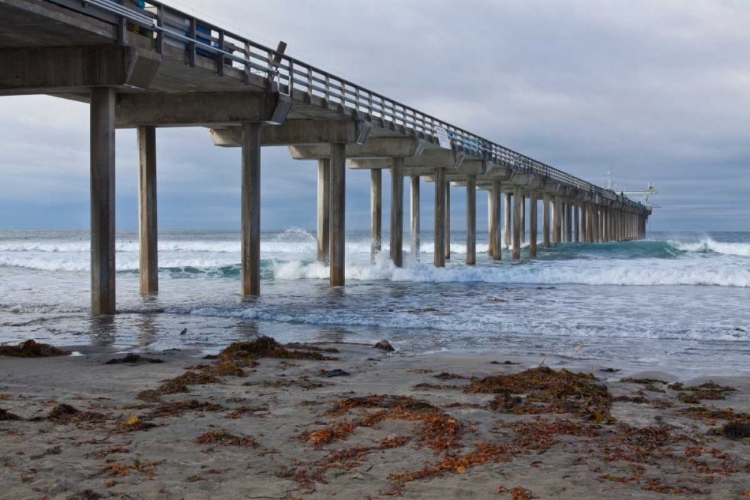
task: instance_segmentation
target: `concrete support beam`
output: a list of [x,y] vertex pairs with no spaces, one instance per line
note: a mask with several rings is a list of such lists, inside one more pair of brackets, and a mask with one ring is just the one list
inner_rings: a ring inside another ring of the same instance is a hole
[[529,208],[530,223],[529,246],[529,254],[530,258],[536,258],[537,254],[537,227],[538,223],[537,204],[537,195],[533,192],[531,192],[529,198],[530,207]]
[[[381,159],[376,161],[380,168],[390,168],[387,158],[419,156],[424,148],[424,142],[420,140],[411,138],[381,137],[371,137],[363,144],[345,144],[345,150],[346,158],[374,158]],[[327,144],[317,144],[319,145],[289,146],[288,149],[293,159],[302,160],[324,158],[332,158],[332,146]],[[355,160],[351,160],[349,165],[356,164]]]
[[140,290],[142,294],[154,293],[158,291],[158,259],[157,202],[156,151],[156,129],[152,127],[139,127],[137,133],[139,156],[138,194],[139,208],[139,249],[140,271]]
[[550,248],[550,195],[544,192],[543,197],[543,248]]
[[445,240],[444,244],[445,256],[446,260],[450,260],[451,256],[451,251],[450,247],[451,241],[451,217],[450,206],[451,208],[450,199],[450,182],[444,182],[445,190],[445,225],[444,234]]
[[573,241],[577,243],[580,242],[580,203],[576,202],[573,208],[574,212],[573,222],[574,234],[574,239]]
[[520,199],[520,232],[521,244],[524,244],[526,240],[526,198],[523,194]]
[[592,216],[593,222],[593,242],[596,243],[600,242],[600,224],[599,205],[593,205],[593,218]]
[[[405,157],[405,175],[410,176],[419,175],[431,183],[435,168],[443,168],[450,169],[451,173],[462,176],[471,175],[482,175],[488,168],[487,163],[479,160],[464,160],[459,163],[453,151],[429,149],[421,152],[417,155]],[[362,157],[347,159],[347,165],[353,169],[389,168],[387,157]],[[381,140],[384,138],[373,138],[369,140]],[[464,176],[459,180],[465,180]]]
[[261,200],[260,196],[261,176],[261,162],[260,123],[246,123],[242,125],[243,132],[241,198],[242,202],[241,240],[242,254],[242,296],[260,296],[260,220]]
[[[489,197],[489,207],[490,217],[489,221],[490,229],[490,246],[491,258],[496,261],[502,259],[502,239],[501,226],[500,222],[502,218],[501,209],[503,199],[501,182],[498,180],[493,180],[491,189],[488,191]],[[510,213],[506,208],[506,214]]]
[[562,227],[563,221],[562,196],[559,195],[555,197],[554,219],[553,226],[553,242],[558,243],[562,242]]
[[91,238],[91,289],[92,311],[93,315],[112,315],[116,312],[115,289],[115,110],[115,89],[107,87],[91,88],[90,126]]
[[284,122],[291,107],[289,97],[278,93],[258,92],[192,92],[175,94],[167,93],[128,93],[118,95],[117,112],[117,128],[128,128],[145,125],[165,127],[194,126],[227,126],[238,123],[266,123],[275,124]]
[[513,212],[512,259],[516,260],[520,259],[521,233],[522,229],[521,224],[521,215],[522,211],[521,206],[522,201],[521,186],[514,186],[513,201]]
[[504,216],[504,240],[506,248],[509,248],[511,245],[512,233],[511,220],[511,216],[513,212],[511,207],[512,193],[505,193]]
[[466,264],[472,266],[476,264],[476,177],[472,175],[467,177],[466,208],[466,248]]
[[330,286],[345,286],[345,232],[346,228],[345,219],[346,193],[345,189],[346,183],[346,145],[342,143],[335,143],[330,145],[330,169],[331,187],[330,200],[331,204],[330,255]]
[[[263,146],[279,146],[342,143],[365,144],[372,126],[369,122],[350,120],[317,120],[293,119],[272,127],[263,127],[261,131],[261,141]],[[210,136],[216,146],[225,147],[237,147],[241,145],[241,129],[236,127],[213,129],[209,130]]]
[[441,168],[435,168],[435,205],[434,228],[434,263],[435,267],[445,267],[445,253],[444,244],[445,222],[445,170]]
[[391,178],[392,180],[391,201],[390,254],[392,260],[397,267],[402,267],[403,263],[403,191],[404,181],[403,168],[404,158],[392,158]]
[[73,92],[98,87],[137,88],[148,89],[160,66],[161,57],[153,51],[127,46],[104,45],[96,46],[21,48],[16,47],[0,49],[0,95],[25,94],[40,94]]
[[410,233],[410,248],[412,256],[418,261],[420,260],[420,184],[420,180],[419,176],[411,176],[411,194],[410,199],[411,203],[410,218],[411,216]]
[[371,173],[371,263],[375,264],[376,256],[382,249],[382,170],[372,170]]
[[330,229],[330,159],[318,159],[317,224],[317,262],[327,265],[329,261]]
[[572,202],[568,201],[565,208],[565,228],[566,234],[565,238],[566,242],[573,242],[573,235],[572,212]]

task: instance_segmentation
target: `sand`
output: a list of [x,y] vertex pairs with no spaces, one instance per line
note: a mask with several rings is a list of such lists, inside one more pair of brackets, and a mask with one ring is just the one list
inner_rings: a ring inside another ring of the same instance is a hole
[[[141,391],[157,388],[161,382],[184,374],[188,366],[215,363],[195,352],[177,351],[141,353],[164,363],[104,364],[123,355],[98,348],[77,349],[84,355],[30,359],[0,357],[0,408],[20,418],[0,421],[0,498],[17,499],[120,498],[129,499],[285,499],[373,498],[393,495],[405,498],[539,499],[660,498],[671,496],[725,499],[750,498],[750,439],[721,436],[722,419],[705,419],[705,407],[730,408],[750,414],[750,379],[742,378],[713,379],[719,384],[736,388],[721,399],[689,404],[677,399],[691,393],[659,382],[621,382],[617,373],[593,372],[616,399],[605,413],[526,414],[524,394],[511,394],[507,408],[490,408],[495,395],[463,392],[470,379],[537,368],[543,359],[512,359],[497,355],[405,355],[374,350],[371,346],[340,344],[320,346],[338,349],[337,360],[262,359],[242,377],[222,376],[218,382],[189,386],[189,392],[161,396],[156,403],[136,398]],[[48,414],[63,403],[86,413],[51,420]],[[193,408],[177,411],[167,403],[194,401]],[[349,375],[326,378],[321,374],[338,368]],[[633,378],[671,379],[655,371]],[[703,415],[683,413],[686,408],[704,409]],[[546,360],[546,366],[559,370],[556,360]],[[580,408],[594,403],[575,399]],[[437,379],[442,371],[453,375]]]

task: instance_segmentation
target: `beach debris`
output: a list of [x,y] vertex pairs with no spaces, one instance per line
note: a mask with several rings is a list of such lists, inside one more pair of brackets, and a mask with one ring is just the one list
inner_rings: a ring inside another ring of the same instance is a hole
[[517,486],[508,491],[508,492],[512,500],[531,500],[538,497],[535,497],[531,490],[524,488],[520,486]]
[[573,349],[579,351],[577,350],[581,350],[584,346],[584,343],[580,342],[577,343],[572,345]]
[[427,307],[425,308],[418,308],[409,310],[408,312],[414,314],[430,312],[439,312],[438,308],[432,307]]
[[218,359],[225,361],[231,361],[241,366],[245,366],[249,364],[253,365],[257,363],[255,360],[262,358],[293,359],[322,360],[336,360],[337,358],[326,356],[321,353],[324,349],[313,346],[308,346],[301,344],[294,344],[296,347],[288,348],[281,344],[271,337],[262,336],[253,341],[236,342],[229,345],[218,354]]
[[507,303],[508,301],[508,300],[497,297],[489,297],[489,299],[487,299],[491,302],[502,303]]
[[385,340],[382,340],[378,342],[372,347],[388,352],[394,352],[395,348],[391,345],[389,341]]
[[92,490],[86,490],[75,493],[67,498],[67,500],[99,500],[103,498],[102,495]]
[[[337,353],[341,352],[338,349],[330,347],[326,348],[314,345],[296,342],[284,344],[284,348],[291,349],[298,349],[312,351],[316,352]],[[298,364],[288,363],[289,366],[299,366]],[[285,362],[281,362],[280,364],[287,363]]]
[[23,419],[19,416],[15,414],[11,413],[7,410],[3,409],[0,409],[0,421],[22,420]]
[[328,371],[321,374],[322,377],[328,378],[345,376],[349,376],[351,374],[341,369],[334,369],[329,371]]
[[31,455],[29,458],[32,460],[37,460],[42,458],[48,455],[57,455],[61,453],[61,447],[59,446],[55,446],[53,447],[48,449],[37,455]]
[[519,365],[520,363],[507,360],[503,362],[499,362],[499,361],[494,360],[489,362],[491,364],[497,365],[501,364],[506,365]]
[[16,346],[0,345],[0,355],[29,358],[60,356],[66,356],[71,354],[71,352],[53,346],[48,344],[38,343],[31,339],[30,339],[20,343]]
[[433,376],[436,378],[442,380],[449,380],[468,379],[469,377],[464,376],[447,372],[441,372],[440,374],[436,375]]
[[750,423],[733,422],[727,424],[722,427],[722,434],[727,437],[733,439],[750,438]]
[[701,400],[725,400],[727,394],[738,390],[727,386],[722,386],[711,381],[702,384],[697,386],[685,386],[681,383],[675,383],[667,386],[670,390],[680,391],[677,397],[682,402],[690,404],[699,404]]
[[179,335],[186,335],[188,333],[188,329],[186,328],[185,328],[181,331],[180,331]]
[[599,384],[595,376],[589,373],[575,373],[564,369],[557,371],[545,366],[538,367],[513,374],[500,374],[472,380],[463,390],[467,393],[483,393],[496,395],[490,407],[496,410],[519,414],[568,413],[578,416],[585,417],[598,422],[615,422],[610,413],[612,397],[606,386]]
[[621,369],[620,369],[608,367],[607,368],[603,368],[599,370],[600,372],[611,373],[616,373],[621,371]]
[[36,417],[30,420],[35,421],[48,420],[60,424],[83,423],[83,422],[94,423],[99,423],[106,420],[106,416],[100,413],[87,411],[82,411],[68,404],[57,404],[48,414],[46,417]]
[[157,427],[157,425],[149,422],[144,421],[136,415],[130,415],[128,418],[118,423],[118,428],[123,431],[127,432],[131,432],[147,430],[152,428]]
[[738,326],[736,326],[732,329],[735,331],[740,332],[745,332],[747,331],[743,328]]
[[138,354],[132,353],[128,353],[125,357],[121,358],[115,358],[111,359],[105,363],[106,365],[121,364],[133,364],[152,363],[157,364],[165,362],[161,359],[155,358],[150,358],[142,356]]
[[162,403],[150,414],[149,418],[157,418],[176,417],[187,411],[214,412],[222,411],[225,409],[222,405],[207,402],[203,402],[193,399],[191,400],[173,401]]
[[209,373],[201,372],[188,371],[183,374],[175,378],[164,380],[160,386],[155,390],[149,390],[141,391],[136,397],[139,399],[151,402],[157,401],[160,396],[164,395],[180,393],[189,393],[189,385],[203,385],[222,382],[219,378]]
[[325,386],[332,385],[332,383],[324,382],[319,382],[311,380],[306,376],[301,376],[296,379],[290,379],[282,378],[280,379],[250,382],[243,384],[245,386],[258,386],[262,387],[275,388],[297,386],[307,390],[320,388]]
[[208,444],[228,446],[255,447],[257,446],[257,442],[250,436],[237,436],[225,430],[212,430],[201,435],[194,440],[198,444]]
[[645,385],[652,385],[657,383],[660,384],[667,384],[668,382],[659,379],[647,378],[639,378],[625,377],[618,382],[623,383],[631,383]]

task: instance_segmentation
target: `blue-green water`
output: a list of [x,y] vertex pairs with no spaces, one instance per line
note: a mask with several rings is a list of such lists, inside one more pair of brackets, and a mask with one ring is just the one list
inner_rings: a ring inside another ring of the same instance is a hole
[[[697,373],[736,373],[750,370],[750,233],[652,233],[646,241],[602,244],[563,244],[540,250],[539,259],[495,262],[487,259],[487,234],[478,234],[478,266],[464,266],[465,235],[456,231],[452,235],[452,258],[445,270],[432,267],[431,233],[422,234],[421,262],[407,255],[405,268],[394,268],[387,258],[387,244],[375,265],[370,264],[368,234],[352,231],[347,238],[347,288],[331,290],[327,285],[328,268],[315,262],[315,237],[302,229],[262,234],[262,298],[248,301],[239,296],[239,234],[228,232],[168,232],[160,235],[160,294],[144,298],[138,291],[137,234],[118,234],[117,277],[119,314],[113,320],[99,320],[89,316],[89,245],[86,231],[0,231],[0,342],[15,341],[31,337],[59,344],[91,343],[148,346],[154,349],[192,347],[214,349],[236,339],[263,333],[284,340],[341,340],[369,342],[387,337],[405,353],[440,351],[489,351],[502,355],[550,355],[579,361]],[[578,351],[572,347],[581,341],[585,346]],[[177,333],[187,326],[187,336]]]

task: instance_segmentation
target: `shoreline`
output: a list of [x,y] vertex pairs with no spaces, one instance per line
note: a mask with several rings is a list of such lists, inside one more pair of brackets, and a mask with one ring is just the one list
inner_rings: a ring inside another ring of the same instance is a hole
[[[621,382],[621,373],[594,372],[600,381],[589,380],[567,364],[504,356],[447,354],[411,356],[384,353],[368,345],[336,343],[291,351],[339,359],[250,359],[239,372],[234,364],[218,376],[221,360],[203,360],[199,351],[140,351],[143,357],[161,359],[164,363],[104,364],[111,359],[124,357],[118,349],[74,346],[83,355],[32,359],[0,357],[0,407],[22,419],[0,421],[0,476],[7,498],[67,499],[88,489],[104,498],[164,499],[187,498],[370,498],[400,494],[407,498],[512,498],[510,491],[533,498],[594,499],[606,492],[636,498],[663,498],[668,491],[688,497],[700,491],[702,498],[741,498],[750,487],[750,439],[711,435],[728,422],[715,416],[750,414],[750,375],[713,380],[727,391],[703,393],[684,388],[704,383],[701,379],[674,386],[653,381]],[[575,377],[559,387],[583,387],[595,392],[548,400],[545,391],[497,393],[471,392],[499,376],[507,383],[531,383],[540,377]],[[200,375],[182,391],[143,400],[164,381],[179,379],[189,372]],[[56,421],[50,414],[63,403],[83,412]],[[686,403],[679,400],[694,395],[726,398]],[[664,374],[642,373],[637,378],[659,379]],[[343,370],[348,375],[326,376],[334,370]]]

